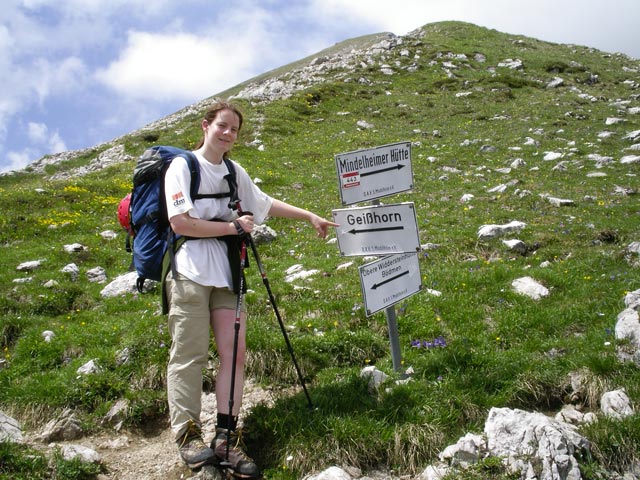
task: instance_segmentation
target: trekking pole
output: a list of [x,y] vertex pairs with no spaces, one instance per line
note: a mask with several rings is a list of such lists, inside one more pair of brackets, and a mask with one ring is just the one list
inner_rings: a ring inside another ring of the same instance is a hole
[[236,374],[236,366],[238,351],[241,311],[243,297],[244,281],[244,271],[247,253],[246,244],[246,236],[243,236],[241,243],[240,256],[239,288],[237,298],[234,328],[234,339],[232,360],[231,381],[229,397],[229,407],[227,430],[227,435],[225,457],[225,461],[219,464],[224,467],[231,467],[229,460],[230,443],[232,424]]
[[[247,233],[247,238],[257,264],[260,275],[266,288],[271,305],[274,311],[286,344],[305,395],[308,402],[309,409],[313,409],[313,404],[309,394],[301,371],[295,356],[294,351],[281,316],[276,304],[275,298],[272,292],[268,278],[263,267],[255,244],[251,235]],[[236,203],[239,215],[243,215],[239,202]]]
[[313,404],[309,394],[302,374],[294,353],[293,348],[288,336],[284,323],[277,307],[275,299],[271,289],[269,281],[263,268],[253,239],[249,236],[249,243],[253,252],[258,268],[269,297],[270,302],[274,311],[284,338],[300,382],[308,402],[309,409],[313,410]]

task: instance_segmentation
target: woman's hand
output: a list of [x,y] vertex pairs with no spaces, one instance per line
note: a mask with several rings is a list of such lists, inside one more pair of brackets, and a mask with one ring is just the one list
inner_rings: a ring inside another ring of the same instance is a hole
[[311,224],[317,233],[318,237],[322,238],[326,238],[328,231],[329,227],[335,227],[339,226],[339,224],[329,221],[315,214],[311,214],[310,221]]
[[246,214],[241,216],[233,221],[236,222],[241,226],[245,233],[250,234],[253,230],[255,225],[254,220],[254,216],[250,214]]

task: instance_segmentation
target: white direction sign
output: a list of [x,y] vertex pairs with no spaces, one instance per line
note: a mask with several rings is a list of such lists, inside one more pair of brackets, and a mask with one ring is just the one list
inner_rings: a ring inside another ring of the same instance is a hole
[[411,142],[402,142],[378,147],[339,154],[335,155],[335,159],[342,204],[349,205],[364,201],[369,201],[413,189],[413,175],[411,161]]
[[420,245],[415,206],[411,201],[395,204],[332,210],[334,221],[340,225],[336,229],[337,238],[341,255],[346,256],[371,255],[383,255],[416,252],[420,251]]
[[359,267],[362,291],[367,317],[420,291],[422,287],[418,256],[415,252],[406,254],[387,256],[381,259]]

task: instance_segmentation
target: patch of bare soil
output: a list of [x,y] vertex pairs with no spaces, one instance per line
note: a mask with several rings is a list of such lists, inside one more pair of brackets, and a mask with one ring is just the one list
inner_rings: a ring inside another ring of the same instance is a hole
[[[164,420],[161,424],[153,426],[148,433],[134,432],[106,432],[96,436],[84,437],[78,440],[53,444],[48,447],[54,448],[66,444],[82,445],[98,452],[107,471],[98,477],[101,480],[163,480],[214,479],[222,478],[214,467],[206,467],[198,472],[194,472],[184,465],[179,455],[168,421]],[[272,392],[264,389],[247,380],[245,384],[243,403],[240,414],[241,418],[256,404],[272,404],[275,398]],[[213,438],[215,430],[216,408],[216,401],[214,393],[203,393],[202,398],[202,412],[201,416],[204,439],[207,443]]]

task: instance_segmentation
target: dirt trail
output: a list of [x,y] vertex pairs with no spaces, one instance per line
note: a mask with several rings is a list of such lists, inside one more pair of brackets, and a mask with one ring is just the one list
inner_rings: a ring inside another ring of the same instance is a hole
[[[192,471],[184,465],[180,458],[169,426],[167,422],[156,427],[154,432],[146,434],[129,432],[105,432],[95,436],[88,436],[77,440],[52,444],[51,447],[67,444],[79,445],[90,448],[98,453],[107,471],[99,476],[98,480],[165,480],[212,479],[220,478],[212,466],[197,473]],[[271,392],[262,388],[247,380],[245,386],[243,401],[240,416],[242,417],[254,406],[261,403],[272,404],[275,398]],[[213,392],[202,395],[202,412],[201,416],[204,439],[207,443],[214,437],[216,412],[216,401]]]
[[[171,431],[167,428],[158,435],[146,436],[123,434],[108,437],[104,436],[93,439],[88,437],[87,442],[76,442],[94,449],[101,455],[102,461],[107,469],[107,473],[100,476],[99,480],[139,480],[143,479],[156,480],[164,479],[169,480],[174,480],[191,478],[194,474],[180,461]],[[94,443],[93,447],[89,443]]]

